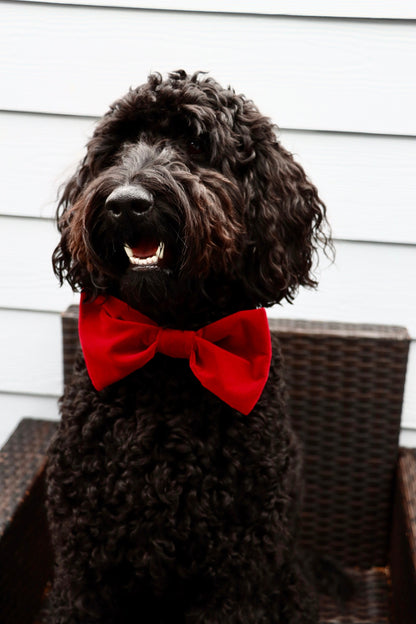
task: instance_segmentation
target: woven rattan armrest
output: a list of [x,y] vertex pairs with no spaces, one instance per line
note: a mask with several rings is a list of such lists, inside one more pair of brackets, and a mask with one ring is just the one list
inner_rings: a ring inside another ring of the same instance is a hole
[[48,536],[44,503],[44,472],[46,460],[46,450],[56,428],[56,423],[42,420],[24,419],[19,424],[17,428],[0,452],[0,621],[4,624],[27,624],[32,623],[41,603],[46,584],[51,572],[51,551]]
[[401,449],[397,467],[397,472],[390,555],[395,621],[409,623],[416,621],[416,451],[409,449]]

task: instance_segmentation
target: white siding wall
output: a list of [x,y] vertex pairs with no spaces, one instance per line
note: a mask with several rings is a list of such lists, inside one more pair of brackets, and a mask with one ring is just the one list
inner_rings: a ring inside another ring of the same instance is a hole
[[[141,84],[152,69],[164,72],[182,67],[190,71],[202,69],[251,97],[280,126],[282,139],[304,165],[327,204],[337,247],[336,264],[320,263],[321,286],[317,292],[302,292],[293,306],[275,307],[269,314],[277,316],[405,325],[416,342],[416,83],[416,9],[413,0],[346,1],[263,0],[227,1],[149,0],[92,0],[70,3],[66,2],[3,2],[0,6],[0,170],[2,195],[0,209],[0,445],[23,415],[57,418],[56,400],[62,389],[60,326],[59,312],[75,299],[67,288],[59,289],[51,270],[50,257],[58,238],[52,220],[57,189],[81,156],[95,119],[130,86]],[[412,344],[404,406],[402,443],[416,446],[416,344]]]

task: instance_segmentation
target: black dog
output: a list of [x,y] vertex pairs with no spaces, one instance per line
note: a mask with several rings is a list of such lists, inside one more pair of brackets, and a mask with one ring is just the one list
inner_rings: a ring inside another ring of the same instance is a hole
[[[310,271],[317,248],[330,246],[323,203],[302,169],[276,139],[273,126],[250,101],[205,76],[177,71],[164,80],[157,74],[114,104],[98,125],[80,167],[64,189],[58,212],[62,237],[53,257],[56,276],[82,292],[81,333],[88,370],[80,354],[73,379],[62,400],[62,422],[50,452],[48,475],[48,509],[56,562],[48,619],[51,623],[185,623],[224,624],[317,623],[315,595],[296,549],[296,530],[301,487],[299,450],[286,413],[278,344],[274,344],[269,377],[263,391],[268,369],[268,337],[255,326],[262,379],[254,370],[254,388],[240,376],[241,353],[219,365],[216,359],[208,372],[195,373],[203,347],[195,346],[205,331],[215,334],[225,318],[231,327],[248,313],[264,325],[262,307],[293,298],[299,286],[316,286]],[[128,349],[135,351],[134,327],[147,319],[156,346],[144,345],[145,359],[115,373],[118,326]],[[222,369],[231,380],[231,399],[223,388]],[[228,349],[221,334],[219,348]],[[182,331],[161,333],[160,328]]]

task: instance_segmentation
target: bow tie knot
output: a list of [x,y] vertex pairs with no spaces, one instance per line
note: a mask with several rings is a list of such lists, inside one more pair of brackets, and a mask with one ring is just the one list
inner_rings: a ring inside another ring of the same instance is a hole
[[268,377],[271,358],[271,340],[265,309],[245,310],[220,319],[195,331],[185,331],[161,328],[153,321],[114,297],[101,297],[89,302],[83,292],[81,296],[79,323],[79,334],[87,369],[94,387],[99,390],[122,379],[148,363],[157,352],[175,358],[186,358],[194,375],[204,387],[235,409],[247,414],[252,410],[262,392]]
[[158,335],[156,348],[158,352],[174,358],[189,359],[193,351],[196,338],[196,332],[188,330],[164,329],[160,329]]

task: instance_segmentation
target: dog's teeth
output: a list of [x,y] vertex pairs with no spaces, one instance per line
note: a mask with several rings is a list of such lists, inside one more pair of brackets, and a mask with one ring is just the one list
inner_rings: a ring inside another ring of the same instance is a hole
[[156,256],[159,260],[163,259],[164,253],[164,244],[165,243],[161,242],[156,252]]
[[159,260],[163,259],[164,253],[164,244],[165,243],[161,242],[158,247],[154,255],[146,258],[135,257],[132,249],[129,245],[125,244],[124,249],[130,261],[130,263],[136,266],[148,266],[157,264]]
[[130,260],[134,258],[132,249],[126,243],[124,246],[124,249],[126,253]]
[[134,265],[139,266],[145,266],[157,264],[158,258],[155,254],[154,256],[146,258],[131,258],[131,261]]

